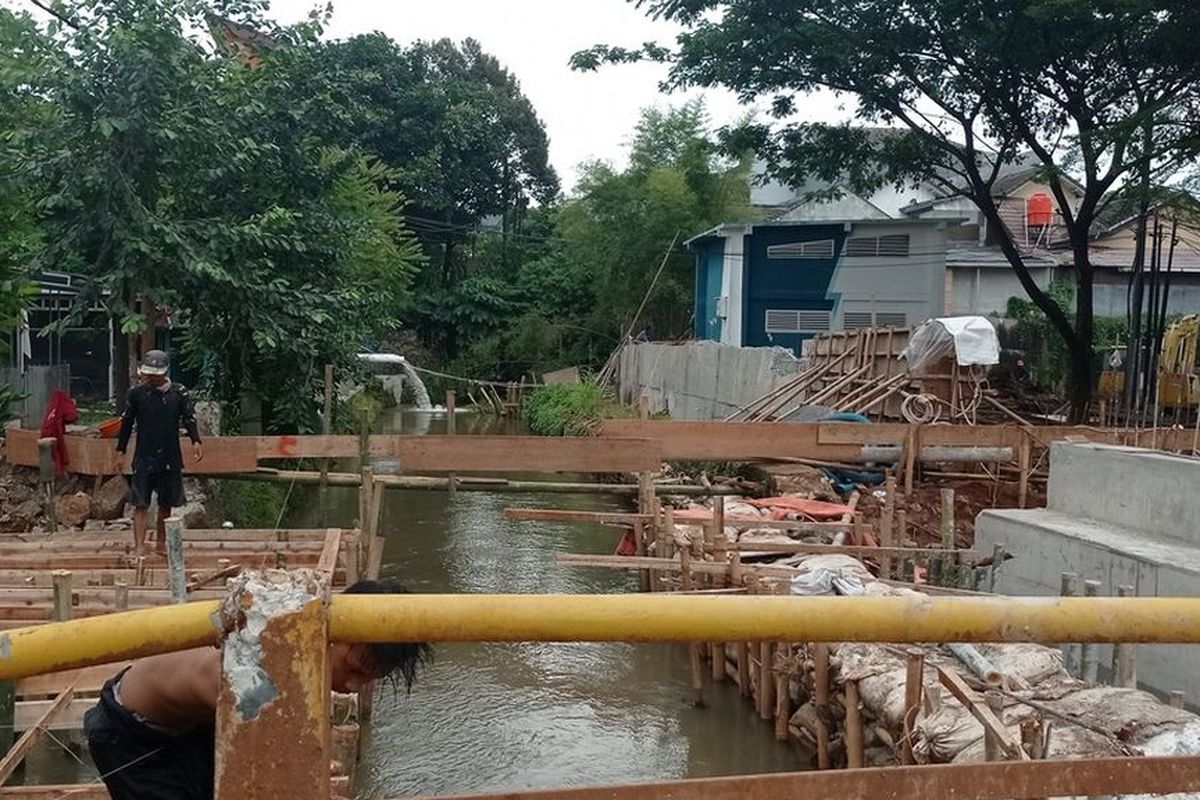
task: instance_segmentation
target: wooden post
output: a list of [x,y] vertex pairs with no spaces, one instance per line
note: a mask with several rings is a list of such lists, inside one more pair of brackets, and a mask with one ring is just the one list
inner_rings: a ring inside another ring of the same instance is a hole
[[845,722],[845,738],[847,761],[847,767],[851,769],[861,768],[865,767],[864,734],[861,704],[857,681],[845,681],[845,692],[846,713]]
[[16,698],[15,680],[0,680],[0,754],[8,752],[12,746],[15,734],[14,730]]
[[365,527],[370,508],[370,493],[373,487],[373,478],[370,457],[370,427],[369,412],[364,408],[361,412],[359,438],[360,473],[358,526],[361,530]]
[[911,744],[910,731],[923,701],[924,651],[913,647],[907,654],[907,665],[905,691],[905,712],[902,722],[900,764],[915,764]]
[[710,662],[711,676],[715,684],[722,682],[726,679],[726,653],[724,643],[712,643],[710,646]]
[[[1072,643],[1067,643],[1063,645],[1064,661],[1064,667],[1068,674],[1074,677],[1080,677],[1080,658],[1079,645]],[[1063,571],[1061,575],[1060,593],[1061,597],[1072,597],[1078,595],[1078,574]]]
[[1024,509],[1027,505],[1028,484],[1030,475],[1031,447],[1031,436],[1025,429],[1021,429],[1018,456],[1019,468],[1018,507]]
[[[332,432],[332,415],[334,390],[333,379],[333,364],[326,364],[324,368],[324,392],[322,412],[322,435],[329,436]],[[318,497],[318,504],[321,527],[328,526],[328,478],[330,463],[330,458],[321,458]]]
[[751,693],[749,670],[749,647],[747,642],[742,641],[735,644],[736,654],[737,677],[740,693],[742,697],[749,697]]
[[907,497],[912,495],[914,488],[915,472],[919,463],[920,433],[919,426],[913,425],[909,427],[905,448],[905,493]]
[[771,720],[775,710],[775,691],[774,656],[775,646],[773,642],[765,641],[759,643],[759,689],[758,702],[760,718],[766,721]]
[[52,450],[56,440],[52,438],[41,438],[37,441],[39,461],[39,481],[41,485],[43,511],[47,521],[47,526],[50,533],[57,533],[56,512],[54,497],[55,473],[52,455]]
[[115,594],[114,605],[117,610],[127,610],[129,606],[129,589],[127,584],[123,582],[119,582],[114,585]]
[[328,644],[326,603],[329,589],[322,574],[308,569],[290,572],[244,573],[238,578],[228,607],[238,610],[246,623],[226,636],[223,649],[223,666],[216,712],[215,800],[330,800],[330,686],[327,666]]
[[992,562],[988,570],[988,592],[994,593],[998,571],[1004,560],[1006,555],[1004,544],[997,543],[993,545]]
[[[1081,679],[1089,684],[1096,684],[1098,677],[1098,645],[1091,643],[1084,643],[1082,647],[1082,666]],[[1086,597],[1097,597],[1100,589],[1100,580],[1085,580],[1084,584]]]
[[[789,687],[789,669],[778,669],[775,675],[776,682],[775,691],[776,702],[775,715],[775,736],[777,741],[787,741],[790,735],[789,726],[791,714],[791,701]],[[776,645],[777,658],[786,665],[791,665],[791,646],[787,643],[781,642]]]
[[[445,397],[446,419],[446,434],[450,436],[456,435],[456,391],[451,389],[446,391]],[[448,487],[449,495],[452,501],[456,495],[456,477],[454,473],[448,474]]]
[[52,577],[54,620],[60,622],[67,621],[72,618],[72,589],[73,577],[71,572],[66,570],[55,570],[51,573]]
[[[1113,662],[1112,669],[1114,685],[1125,688],[1136,688],[1137,684],[1135,659],[1136,655],[1136,645],[1129,643],[1118,643],[1113,646]],[[1119,585],[1118,590],[1118,597],[1124,597],[1134,596],[1134,587],[1129,585]]]
[[824,720],[830,701],[830,657],[828,643],[814,643],[812,647],[814,694],[814,702],[817,712],[817,769],[830,769],[829,748],[830,733]]
[[[988,727],[984,725],[984,737],[985,761],[996,761],[1005,760],[1005,753],[1001,741]],[[1003,699],[999,692],[991,690],[984,693],[984,702],[997,719],[1003,722]]]
[[[955,493],[953,489],[946,488],[941,490],[941,523],[940,527],[941,541],[941,547],[948,550],[955,549],[956,540],[955,533]],[[950,585],[956,583],[956,570],[953,566],[953,560],[949,557],[939,557],[935,565],[938,573],[934,582],[940,585]]]
[[[881,510],[880,525],[880,544],[886,547],[895,547],[894,532],[894,523],[895,507],[898,500],[896,478],[890,470],[887,475],[885,486],[886,498]],[[889,554],[879,557],[880,571],[880,576],[885,579],[890,579],[895,576],[893,559]]]
[[185,571],[183,545],[183,519],[179,517],[169,517],[165,522],[167,551],[169,571],[169,583],[173,603],[183,603],[187,601],[186,577]]
[[[907,513],[906,509],[898,509],[896,513],[895,524],[895,534],[894,538],[898,546],[906,547],[908,542],[908,534]],[[898,558],[895,566],[898,576],[902,580],[911,580],[911,566],[906,561],[904,557]]]
[[643,420],[648,420],[650,417],[650,396],[648,391],[644,390],[640,393],[638,400],[639,418]]
[[1178,709],[1183,709],[1185,706],[1185,701],[1186,695],[1184,691],[1178,690],[1174,690],[1169,693],[1168,703],[1172,707]]

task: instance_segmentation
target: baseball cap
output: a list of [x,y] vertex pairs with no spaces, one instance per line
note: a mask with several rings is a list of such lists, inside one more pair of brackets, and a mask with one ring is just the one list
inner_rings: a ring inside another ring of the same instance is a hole
[[144,375],[167,375],[169,367],[169,357],[164,351],[158,350],[150,350],[144,354],[141,366],[140,365],[139,372]]

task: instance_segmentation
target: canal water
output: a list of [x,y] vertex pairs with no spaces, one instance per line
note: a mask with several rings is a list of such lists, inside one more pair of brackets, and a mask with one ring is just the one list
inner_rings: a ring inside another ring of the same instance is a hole
[[[727,683],[715,688],[706,684],[704,708],[694,708],[685,647],[622,643],[533,644],[446,644],[436,647],[436,660],[408,695],[381,689],[372,720],[365,727],[357,797],[367,800],[417,795],[496,791],[792,770],[802,768],[806,760],[792,745],[775,742],[772,730]],[[380,533],[387,539],[381,575],[401,581],[412,591],[446,593],[615,593],[637,591],[636,576],[624,571],[556,566],[556,553],[613,553],[619,536],[616,528],[590,524],[509,521],[502,516],[506,506],[625,510],[617,498],[591,494],[509,494],[459,491],[452,501],[445,491],[387,491]],[[90,781],[96,775],[79,734],[59,735],[38,745],[18,782],[47,783]],[[397,412],[383,422],[385,430],[421,433],[444,433],[445,418]],[[356,489],[330,488],[330,525],[349,525],[358,514]],[[316,491],[297,486],[300,501],[284,523],[290,527],[317,527]],[[460,434],[521,432],[493,419],[463,416],[457,426]],[[396,467],[380,461],[377,471]]]
[[[693,708],[686,650],[682,646],[613,643],[533,644],[446,644],[438,646],[434,663],[408,696],[386,690],[377,698],[374,717],[366,728],[359,784],[361,798],[382,798],[421,794],[474,792],[795,770],[805,762],[792,745],[775,742],[772,725],[763,723],[728,684],[705,690],[705,708]],[[636,576],[625,571],[558,566],[556,553],[613,553],[620,533],[615,528],[591,524],[512,521],[503,518],[505,506],[622,510],[618,499],[598,495],[457,493],[452,501],[447,492],[387,490],[381,530],[387,541],[381,574],[420,592],[525,593],[612,593],[637,591]],[[397,412],[386,427],[407,432],[443,433],[444,419]],[[357,513],[357,493],[348,489],[330,497],[345,523]],[[484,420],[476,420],[474,433],[495,432]],[[471,433],[471,422],[460,417],[458,432]],[[314,521],[302,512],[292,525],[304,526]]]

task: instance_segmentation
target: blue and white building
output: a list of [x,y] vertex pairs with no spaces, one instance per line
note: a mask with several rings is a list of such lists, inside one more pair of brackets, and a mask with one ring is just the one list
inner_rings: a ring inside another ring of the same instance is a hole
[[830,331],[872,327],[906,327],[944,314],[946,303],[946,222],[941,220],[875,218],[871,219],[786,221],[724,224],[691,238],[685,244],[696,256],[695,337],[733,346],[780,346],[799,353],[803,340]]

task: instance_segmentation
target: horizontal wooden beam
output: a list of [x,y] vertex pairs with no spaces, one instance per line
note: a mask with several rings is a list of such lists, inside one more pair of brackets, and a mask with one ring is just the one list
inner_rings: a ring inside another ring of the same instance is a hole
[[1147,795],[1197,791],[1200,787],[1200,757],[1148,757],[1000,762],[870,768],[740,776],[608,786],[539,790],[518,790],[488,794],[444,796],[440,800],[664,800],[794,800],[798,798],[829,798],[837,800],[912,800],[916,798],[950,798],[954,800],[989,800],[1076,796]]
[[[505,518],[515,520],[540,521],[587,522],[606,524],[624,524],[631,525],[638,522],[647,522],[653,519],[653,515],[627,512],[610,512],[578,511],[566,509],[539,509],[510,507],[504,510]],[[825,532],[834,533],[853,529],[853,523],[829,522],[815,522],[792,520],[776,520],[728,515],[724,519],[725,527],[740,528],[757,528],[793,532]],[[693,526],[704,524],[680,514],[675,517],[678,527]]]

